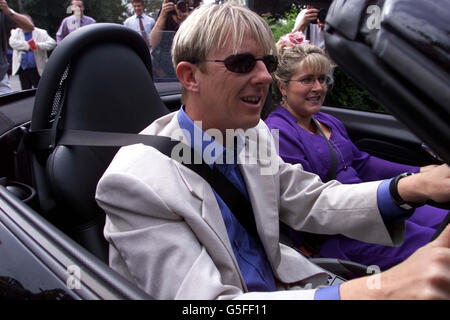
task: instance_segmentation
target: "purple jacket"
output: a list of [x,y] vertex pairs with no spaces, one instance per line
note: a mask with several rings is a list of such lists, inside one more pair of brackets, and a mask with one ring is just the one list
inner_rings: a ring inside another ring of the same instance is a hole
[[[76,19],[75,15],[71,15],[63,19],[58,30],[56,34],[56,39],[58,45],[68,34],[69,34],[77,29],[76,20]],[[80,27],[82,27],[91,24],[96,23],[96,20],[88,16],[84,15],[81,18],[80,23]]]
[[[325,113],[320,112],[313,117],[328,126],[331,130],[330,142],[333,146],[335,151],[337,168],[336,179],[342,183],[357,183],[369,181],[380,180],[390,178],[404,172],[419,172],[419,167],[400,164],[384,160],[360,151],[351,141],[342,122],[330,115]],[[300,163],[306,171],[312,172],[318,175],[324,180],[330,167],[331,161],[331,155],[330,150],[325,138],[319,134],[312,134],[305,130],[296,123],[297,119],[284,108],[279,105],[276,110],[272,112],[265,121],[269,128],[279,130],[279,152],[282,159],[286,162],[294,164]],[[344,163],[347,168],[344,170]]]

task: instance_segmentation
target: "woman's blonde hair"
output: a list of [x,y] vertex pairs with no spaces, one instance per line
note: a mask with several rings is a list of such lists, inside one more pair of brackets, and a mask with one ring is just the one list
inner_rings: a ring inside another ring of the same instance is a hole
[[226,43],[230,40],[236,53],[240,47],[247,31],[254,36],[256,41],[260,44],[265,56],[271,54],[276,55],[276,49],[271,30],[265,21],[258,15],[247,8],[229,3],[224,4],[217,4],[203,5],[192,12],[189,16],[181,25],[174,38],[172,48],[172,61],[175,68],[180,61],[199,62],[205,60],[210,53],[223,48]]
[[277,69],[274,74],[275,78],[283,88],[287,86],[293,75],[301,68],[307,67],[312,72],[316,74],[330,74],[332,70],[332,66],[330,61],[326,54],[319,48],[313,45],[307,44],[301,44],[290,46],[286,46],[280,41],[276,44],[278,53],[279,60]]

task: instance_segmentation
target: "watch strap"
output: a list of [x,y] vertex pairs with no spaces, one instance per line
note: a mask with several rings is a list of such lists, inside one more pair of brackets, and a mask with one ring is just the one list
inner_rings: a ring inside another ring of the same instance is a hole
[[405,173],[400,174],[391,180],[389,187],[390,194],[393,201],[397,206],[403,209],[408,210],[419,207],[423,205],[422,203],[415,203],[407,202],[403,200],[398,192],[398,183],[402,178],[413,175],[414,173],[409,172],[405,172]]

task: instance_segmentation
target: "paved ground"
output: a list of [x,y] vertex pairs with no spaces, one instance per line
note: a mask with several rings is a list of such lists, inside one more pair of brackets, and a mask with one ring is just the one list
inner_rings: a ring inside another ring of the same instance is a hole
[[20,91],[21,89],[20,81],[18,75],[15,75],[10,77],[11,88],[15,91]]

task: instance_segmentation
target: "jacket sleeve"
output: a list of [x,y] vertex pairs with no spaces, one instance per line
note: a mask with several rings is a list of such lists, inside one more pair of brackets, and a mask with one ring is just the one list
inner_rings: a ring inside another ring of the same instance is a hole
[[11,35],[9,39],[9,43],[11,47],[15,50],[20,51],[29,51],[30,49],[29,44],[20,35],[21,32],[24,32],[20,29],[18,28],[11,30]]
[[[111,267],[139,286],[153,297],[157,299],[204,299],[208,300],[217,299],[269,299],[273,298],[290,299],[310,299],[314,297],[315,290],[289,290],[289,292],[279,291],[269,293],[257,292],[247,293],[240,287],[224,283],[219,267],[220,262],[214,260],[200,240],[201,236],[167,205],[163,199],[148,184],[144,184],[138,178],[126,174],[112,173],[105,176],[100,180],[96,196],[97,201],[107,214],[107,218],[104,231],[105,236],[110,244],[110,263]],[[189,202],[185,202],[185,206],[190,206]]]
[[53,38],[49,36],[46,30],[41,29],[40,31],[39,29],[39,39],[35,41],[38,45],[40,50],[43,50],[48,51],[53,50],[56,46],[56,42]]

